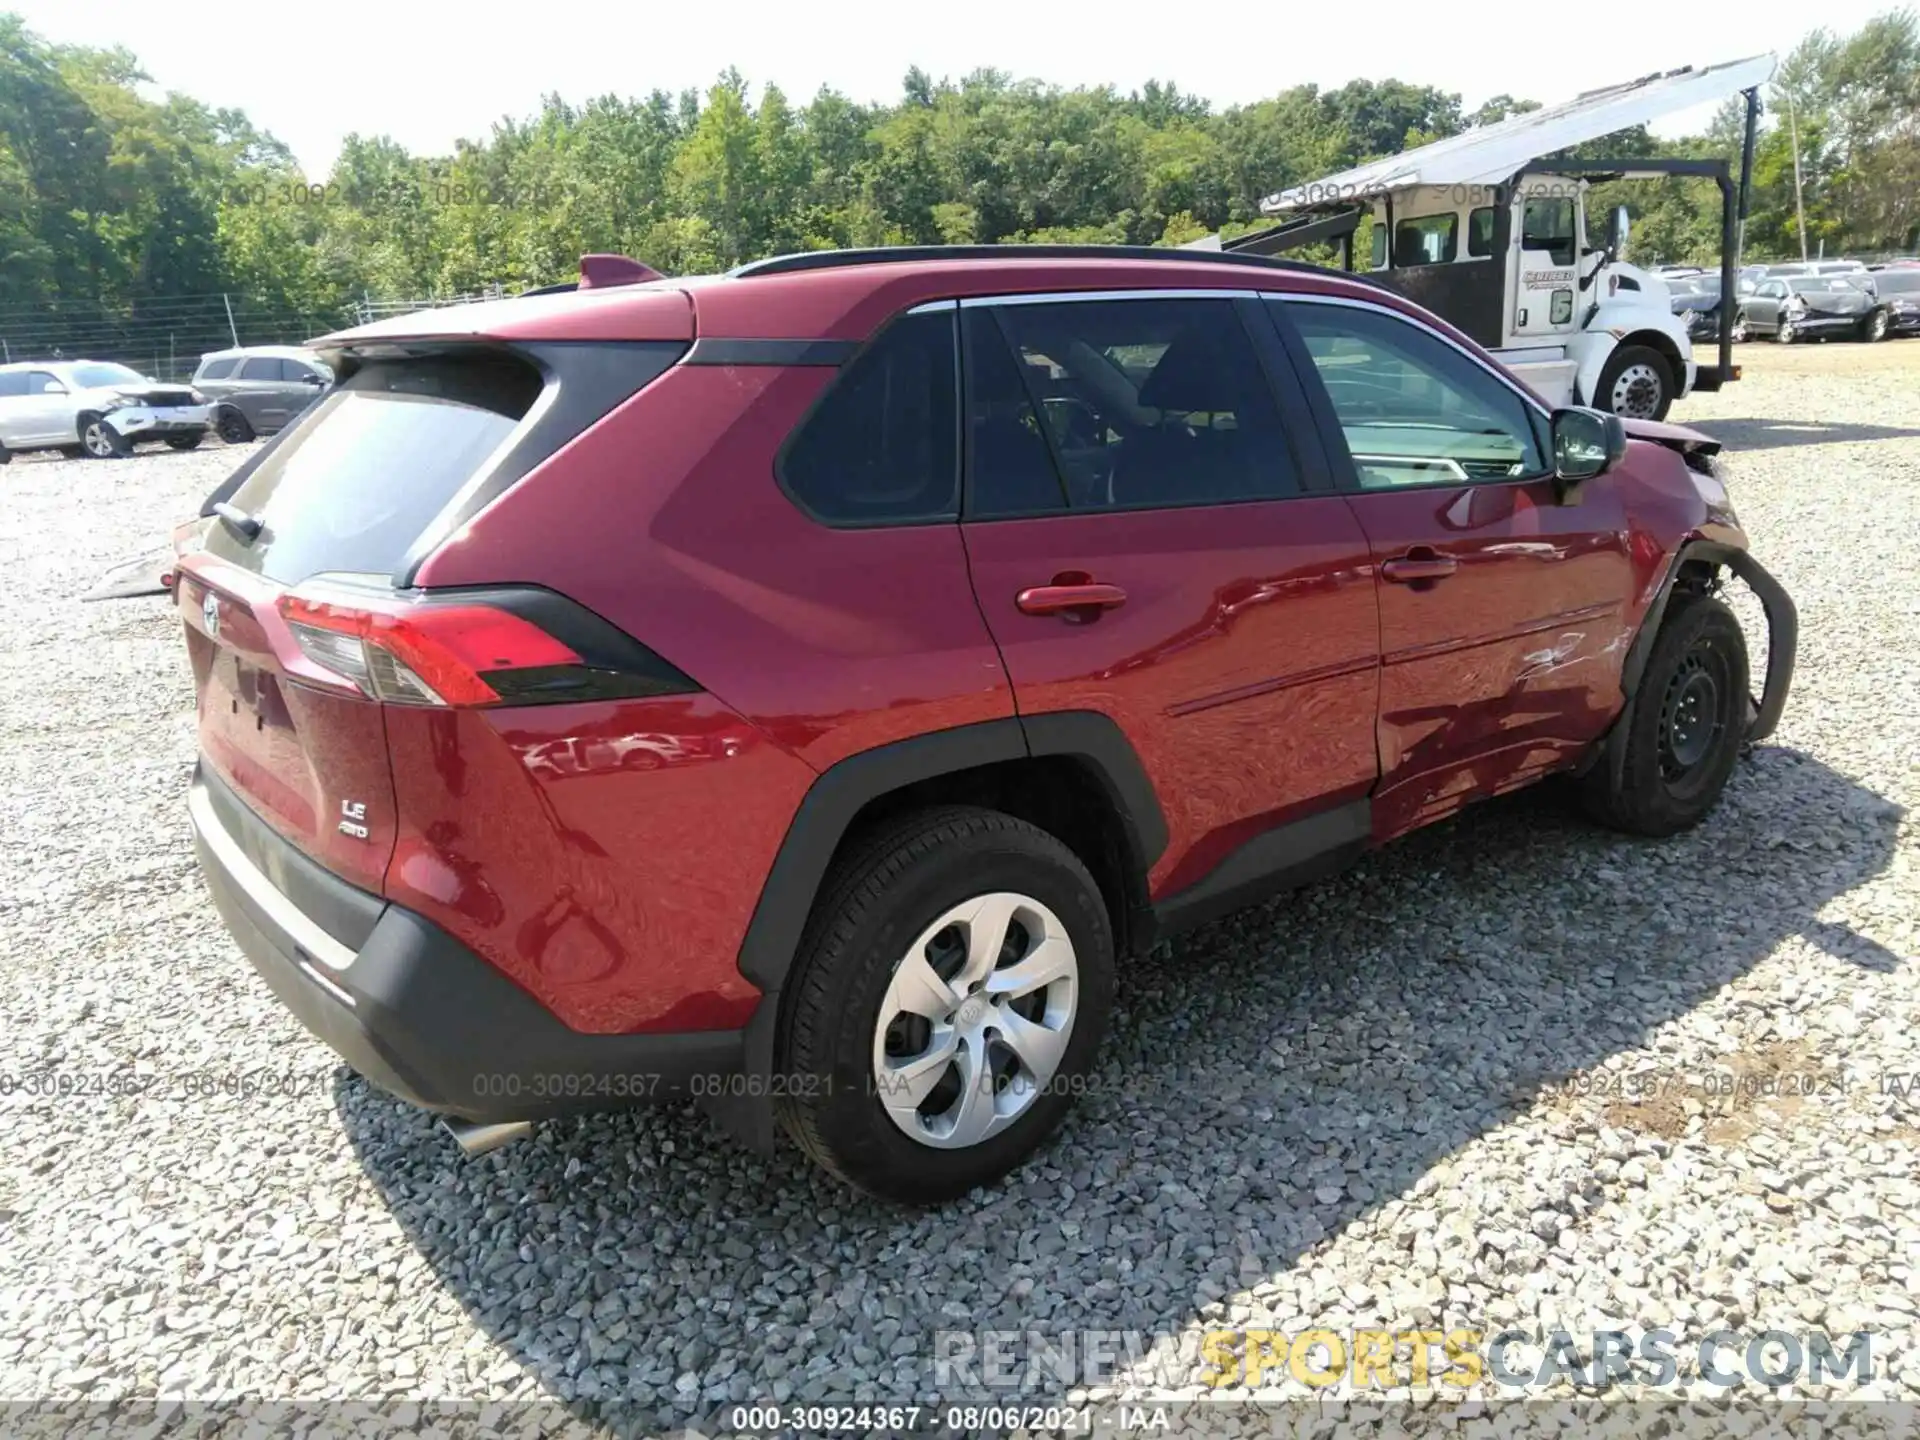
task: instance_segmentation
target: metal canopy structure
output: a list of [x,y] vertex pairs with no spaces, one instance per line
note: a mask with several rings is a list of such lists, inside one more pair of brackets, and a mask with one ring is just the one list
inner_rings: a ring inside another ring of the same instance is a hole
[[1284,191],[1261,202],[1262,214],[1277,215],[1352,206],[1387,192],[1411,186],[1500,185],[1534,165],[1538,159],[1681,110],[1713,102],[1771,81],[1777,58],[1769,53],[1698,69],[1687,67],[1584,93],[1580,96]]

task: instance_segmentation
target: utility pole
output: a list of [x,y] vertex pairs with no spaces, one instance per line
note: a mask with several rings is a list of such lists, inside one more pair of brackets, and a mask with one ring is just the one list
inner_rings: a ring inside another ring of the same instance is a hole
[[224,291],[222,296],[229,325],[231,341],[233,348],[239,349],[239,344],[230,299]]
[[1783,87],[1787,98],[1790,123],[1790,138],[1793,150],[1794,182],[1797,225],[1802,262],[1808,261],[1808,253],[1802,191],[1802,173],[1797,131],[1797,117],[1791,88]]

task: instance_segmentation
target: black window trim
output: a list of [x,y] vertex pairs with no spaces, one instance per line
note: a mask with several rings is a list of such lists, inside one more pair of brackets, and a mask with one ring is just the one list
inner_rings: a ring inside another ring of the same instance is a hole
[[[961,297],[956,304],[963,310],[1019,305],[1144,300],[1228,300],[1256,357],[1287,442],[1297,485],[1290,493],[1225,500],[1215,499],[1176,504],[1158,502],[1023,510],[1017,514],[976,516],[972,507],[972,456],[969,448],[962,455],[962,522],[969,525],[997,524],[1073,516],[1084,517],[1281,503],[1308,498],[1323,498],[1338,491],[1338,474],[1331,466],[1290,356],[1276,345],[1270,319],[1265,329],[1254,321],[1251,309],[1265,309],[1261,302],[1295,293],[1291,291],[1198,287],[1031,292]],[[961,430],[964,443],[968,369],[962,364]],[[1059,467],[1051,437],[1044,437],[1058,477]],[[1003,327],[995,326],[1011,350],[1012,344]],[[963,346],[966,327],[960,327]]]
[[[966,468],[963,455],[965,421],[961,342],[958,303],[950,299],[916,303],[890,315],[862,342],[834,366],[830,378],[782,440],[774,458],[773,472],[776,485],[788,501],[807,519],[828,529],[847,531],[877,530],[959,524],[963,511]],[[955,433],[952,441],[955,471],[954,510],[953,514],[905,518],[836,519],[821,515],[801,498],[786,476],[786,464],[791,449],[819,411],[869,350],[878,345],[897,323],[909,317],[942,312],[949,314],[949,342],[954,378]],[[807,368],[828,368],[822,363]]]
[[[1354,495],[1506,485],[1511,486],[1533,485],[1552,477],[1551,410],[1512,377],[1434,327],[1394,307],[1346,297],[1289,292],[1267,292],[1272,318],[1308,396],[1331,472],[1340,491]],[[1530,424],[1545,468],[1532,475],[1463,480],[1451,477],[1416,484],[1396,485],[1389,491],[1361,486],[1343,429],[1303,339],[1285,306],[1296,303],[1337,306],[1375,312],[1406,324],[1444,344],[1496,380],[1519,399]]]

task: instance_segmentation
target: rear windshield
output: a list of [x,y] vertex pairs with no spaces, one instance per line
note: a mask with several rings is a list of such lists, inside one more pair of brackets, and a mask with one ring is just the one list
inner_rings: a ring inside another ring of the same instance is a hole
[[212,528],[206,547],[214,555],[289,585],[323,572],[390,573],[465,485],[512,434],[541,391],[543,378],[533,365],[497,351],[368,362],[319,402],[269,451],[228,502],[262,521],[261,533],[249,544],[219,525]]

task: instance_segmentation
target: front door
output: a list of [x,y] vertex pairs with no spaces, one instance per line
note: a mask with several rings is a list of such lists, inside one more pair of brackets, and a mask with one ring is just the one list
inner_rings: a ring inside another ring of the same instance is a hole
[[1520,218],[1513,241],[1517,279],[1511,328],[1516,336],[1542,338],[1570,336],[1579,329],[1576,314],[1579,289],[1576,207],[1570,183],[1528,179],[1514,202]]
[[1603,731],[1620,704],[1619,674],[1630,632],[1625,611],[1633,592],[1625,509],[1610,476],[1589,482],[1574,504],[1558,504],[1550,473],[1547,416],[1494,369],[1411,318],[1374,305],[1293,300],[1278,304],[1295,352],[1320,383],[1316,397],[1351,460],[1350,499],[1380,573],[1382,672],[1378,736],[1383,780],[1375,802],[1376,836],[1382,839],[1569,762]]
[[1322,849],[1366,840],[1369,791],[1378,777],[1373,732],[1378,683],[1378,614],[1366,540],[1348,503],[1329,487],[1311,420],[1296,394],[1275,393],[1267,366],[1285,362],[1257,301],[1200,296],[1151,298],[1053,297],[963,305],[969,481],[963,532],[979,605],[1002,653],[1022,717],[1087,709],[1111,716],[1139,753],[1166,815],[1169,843],[1148,877],[1154,899],[1188,897],[1241,871],[1270,872]]

